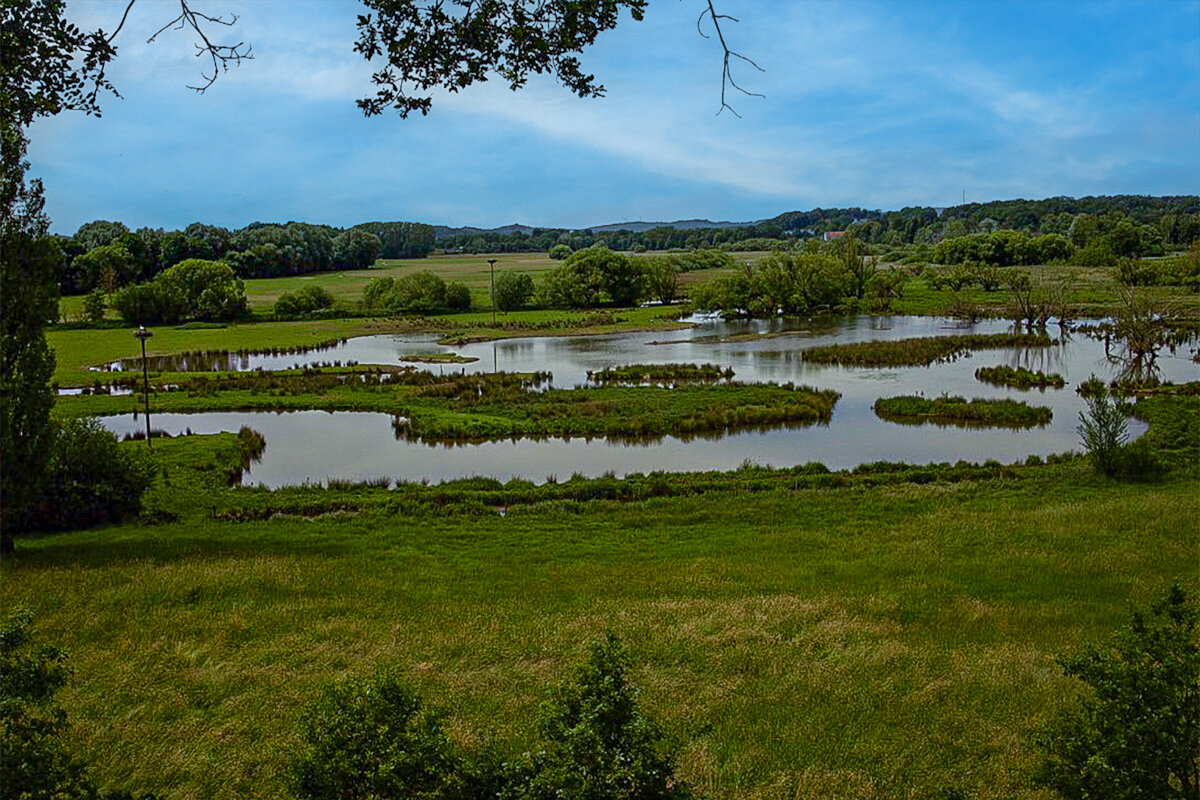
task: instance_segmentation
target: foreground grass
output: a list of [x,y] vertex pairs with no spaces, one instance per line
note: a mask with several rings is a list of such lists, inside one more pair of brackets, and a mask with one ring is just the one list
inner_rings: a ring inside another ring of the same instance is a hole
[[226,437],[207,437],[209,451],[184,440],[154,446],[165,469],[152,502],[160,506],[186,494],[196,500],[176,524],[135,524],[21,540],[17,557],[4,562],[0,592],[5,608],[32,606],[43,638],[68,645],[76,677],[62,698],[76,725],[76,745],[95,765],[101,782],[187,798],[279,797],[298,710],[330,678],[395,663],[432,701],[449,707],[452,734],[463,742],[532,740],[532,721],[544,687],[558,682],[591,637],[612,629],[627,642],[648,707],[684,745],[680,774],[715,798],[925,798],[952,787],[978,798],[1036,798],[1026,779],[1036,757],[1030,734],[1073,700],[1077,689],[1055,666],[1054,655],[1102,637],[1125,619],[1129,602],[1143,602],[1177,578],[1195,590],[1198,497],[1193,473],[1153,485],[1117,485],[1094,477],[1078,460],[978,481],[812,489],[783,485],[744,495],[739,488],[631,503],[555,501],[495,512],[433,511],[410,517],[374,511],[237,523],[213,520],[201,495],[226,493],[216,454]]

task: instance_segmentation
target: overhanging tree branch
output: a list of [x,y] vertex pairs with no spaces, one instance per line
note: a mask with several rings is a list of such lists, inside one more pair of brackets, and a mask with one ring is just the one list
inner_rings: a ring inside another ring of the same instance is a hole
[[712,38],[703,32],[701,24],[706,16],[710,18],[719,41],[724,51],[721,91],[721,105],[717,113],[718,117],[726,108],[736,117],[741,118],[734,108],[726,102],[726,86],[731,86],[746,95],[763,98],[765,95],[747,90],[737,84],[732,75],[730,64],[731,57],[743,60],[762,72],[766,71],[751,59],[729,48],[724,38],[719,21],[723,19],[738,22],[737,18],[727,15],[717,13],[711,0],[707,0],[707,7],[701,13],[697,20],[697,30],[703,38]]
[[[220,72],[227,72],[231,63],[236,67],[244,60],[253,60],[252,47],[243,41],[233,45],[217,44],[210,40],[203,27],[204,22],[231,28],[239,20],[236,14],[228,21],[220,16],[214,17],[191,9],[187,0],[180,0],[180,14],[155,32],[146,42],[154,42],[160,34],[172,27],[176,30],[190,28],[200,37],[202,44],[195,44],[197,58],[208,56],[211,66],[211,74],[207,74],[201,69],[201,76],[205,81],[202,86],[187,86],[202,94],[215,82]],[[126,15],[133,4],[134,0],[126,7]]]

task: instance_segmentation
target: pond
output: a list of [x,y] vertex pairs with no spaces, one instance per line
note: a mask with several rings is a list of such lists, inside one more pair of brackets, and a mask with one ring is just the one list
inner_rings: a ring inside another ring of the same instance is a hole
[[[1078,448],[1078,412],[1085,406],[1074,389],[1092,374],[1109,380],[1119,368],[1106,359],[1102,342],[1074,333],[1053,347],[978,351],[971,357],[928,367],[874,369],[822,366],[801,361],[800,350],[820,344],[969,333],[997,333],[1011,330],[1009,322],[987,321],[967,325],[940,318],[858,316],[815,321],[703,322],[688,330],[581,337],[528,337],[450,347],[438,346],[433,335],[360,337],[311,355],[283,355],[284,364],[272,364],[270,355],[241,358],[248,368],[278,369],[311,360],[393,365],[412,353],[453,352],[480,359],[470,364],[418,365],[436,372],[552,371],[556,387],[585,384],[588,371],[635,363],[711,363],[734,369],[736,381],[790,381],[842,393],[829,426],[744,431],[718,437],[683,440],[673,437],[637,444],[581,439],[527,439],[460,445],[429,444],[396,439],[389,414],[309,411],[284,413],[254,412],[152,415],[153,426],[169,433],[234,431],[246,424],[264,434],[268,445],[261,462],[253,465],[243,482],[274,487],[333,479],[360,480],[379,477],[433,482],[477,475],[535,480],[636,472],[734,469],[745,462],[782,467],[818,461],[836,469],[879,460],[919,463],[998,460],[1004,463]],[[935,397],[944,393],[972,398],[1013,398],[1052,408],[1053,420],[1044,427],[1022,430],[899,425],[878,419],[871,408],[877,398],[907,393]],[[1059,373],[1067,379],[1066,388],[1022,391],[981,383],[973,377],[977,367],[998,365]],[[1191,360],[1191,347],[1158,357],[1162,379],[1178,382],[1200,379],[1200,367]],[[104,424],[119,435],[139,431],[139,420],[130,416],[106,419]],[[1132,420],[1129,433],[1139,436],[1145,426]],[[766,338],[738,339],[749,334],[772,334]]]

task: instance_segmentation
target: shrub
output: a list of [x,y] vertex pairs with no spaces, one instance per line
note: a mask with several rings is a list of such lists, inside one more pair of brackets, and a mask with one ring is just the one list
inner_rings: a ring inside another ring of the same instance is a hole
[[247,308],[244,286],[226,262],[188,259],[162,272],[149,283],[126,287],[114,296],[113,305],[128,323],[171,322],[194,318],[204,320],[233,319],[246,314]]
[[333,296],[323,287],[308,285],[293,293],[284,293],[277,300],[274,307],[274,314],[279,317],[294,317],[312,313],[319,310],[331,307],[334,302]]
[[[126,791],[103,791],[96,788],[87,775],[87,767],[69,740],[67,715],[55,702],[56,693],[69,681],[65,652],[59,647],[48,645],[34,646],[32,632],[33,613],[22,608],[0,623],[0,762],[3,766],[3,784],[0,796],[7,798],[75,798],[99,800],[133,800],[134,796]],[[153,795],[145,794],[140,800],[155,800]]]
[[501,273],[496,277],[495,294],[496,307],[502,311],[510,311],[518,309],[528,304],[533,295],[534,283],[532,276],[528,274],[506,271]]
[[565,260],[572,254],[572,250],[568,245],[559,243],[553,246],[549,249],[548,254],[551,259],[558,260]]
[[[395,279],[390,277],[373,279],[365,286],[363,299],[365,307],[370,310],[392,313],[435,313],[449,309],[446,283],[442,278],[429,271],[419,271]],[[455,302],[462,302],[461,291],[456,289]],[[467,293],[467,307],[469,307],[469,292]]]
[[1038,741],[1047,758],[1036,777],[1038,783],[1056,791],[1066,799],[1200,798],[1200,651],[1196,637],[1197,609],[1177,584],[1151,606],[1150,614],[1137,610],[1105,649],[1090,647],[1079,654],[1058,660],[1065,673],[1082,681],[1090,690],[1078,708],[1068,712]]
[[306,709],[300,720],[301,746],[291,765],[293,789],[297,797],[309,800],[338,800],[345,798],[434,798],[448,781],[456,766],[450,742],[441,727],[441,715],[425,707],[419,697],[390,671],[379,671],[372,680],[350,679],[326,686],[320,698]]
[[49,464],[49,482],[40,500],[19,527],[29,529],[71,529],[120,520],[140,512],[142,496],[151,483],[154,467],[143,453],[118,444],[117,439],[93,418],[67,420],[56,425]]
[[464,311],[470,309],[471,305],[471,295],[469,289],[463,284],[454,282],[447,285],[445,291],[445,306],[448,310],[457,311]]
[[610,632],[605,639],[591,642],[587,661],[576,669],[575,681],[558,689],[542,704],[538,727],[550,746],[533,758],[529,783],[522,795],[529,798],[601,798],[650,800],[693,797],[690,788],[674,778],[675,755],[657,725],[638,707],[638,691],[628,680],[629,659],[617,638]]
[[106,304],[105,292],[101,289],[97,288],[88,293],[85,297],[83,303],[83,312],[86,319],[91,322],[98,322],[103,320],[105,314]]
[[87,787],[83,763],[76,758],[65,737],[68,725],[65,712],[53,701],[57,691],[67,683],[68,674],[65,664],[65,653],[60,648],[46,645],[34,649],[31,642],[32,611],[20,610],[6,619],[0,629],[0,761],[4,766],[4,797],[83,797]]
[[1127,425],[1126,416],[1118,401],[1102,384],[1097,388],[1098,381],[1094,376],[1080,388],[1079,392],[1085,399],[1088,409],[1079,413],[1080,424],[1077,428],[1081,440],[1097,471],[1105,476],[1113,476],[1117,471],[1121,448],[1127,438]]

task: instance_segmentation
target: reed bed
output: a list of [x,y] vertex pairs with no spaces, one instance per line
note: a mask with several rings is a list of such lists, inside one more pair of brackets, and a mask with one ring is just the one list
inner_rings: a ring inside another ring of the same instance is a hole
[[975,350],[1038,347],[1047,347],[1058,343],[1045,333],[1002,333],[998,334],[973,334],[938,337],[919,337],[889,341],[874,341],[813,347],[802,351],[803,360],[820,364],[865,367],[925,366],[954,360]]
[[933,399],[908,395],[878,399],[873,407],[877,416],[885,420],[902,424],[924,424],[928,423],[969,427],[1008,427],[1019,428],[1040,426],[1050,423],[1053,411],[1045,407],[1028,405],[1022,402],[1007,399],[999,400],[977,399],[967,400],[959,396],[943,396]]
[[982,367],[976,370],[975,375],[976,379],[986,383],[1025,390],[1032,388],[1062,388],[1067,384],[1062,375],[1054,373],[1049,374],[1039,371],[1032,371],[1023,367],[1014,368],[1002,365],[994,367]]

